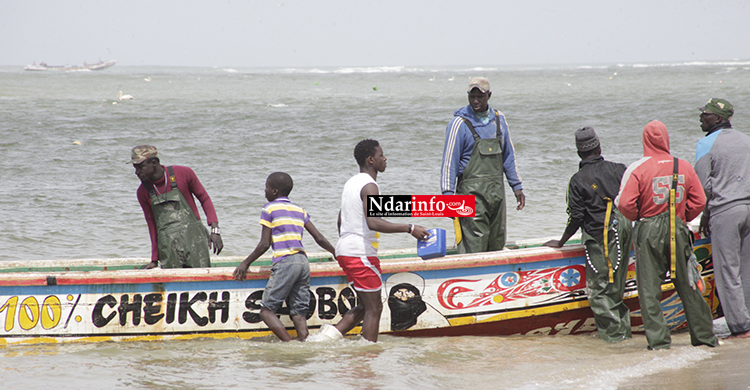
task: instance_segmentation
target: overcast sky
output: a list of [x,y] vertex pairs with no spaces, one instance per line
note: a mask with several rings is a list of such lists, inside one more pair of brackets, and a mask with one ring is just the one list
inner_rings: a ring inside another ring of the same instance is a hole
[[115,58],[119,65],[156,65],[245,67],[428,66],[466,66],[549,64],[607,64],[621,63],[750,60],[750,0],[635,0],[631,1],[443,0],[421,1],[361,0],[228,0],[206,1],[172,0],[0,0],[0,65],[24,65],[34,61],[52,64],[75,64]]

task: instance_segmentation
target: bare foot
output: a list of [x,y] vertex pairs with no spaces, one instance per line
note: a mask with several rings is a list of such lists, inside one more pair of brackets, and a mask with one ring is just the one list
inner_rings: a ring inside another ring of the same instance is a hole
[[750,331],[745,331],[747,332],[738,333],[734,333],[728,337],[726,338],[729,339],[733,339],[750,338]]

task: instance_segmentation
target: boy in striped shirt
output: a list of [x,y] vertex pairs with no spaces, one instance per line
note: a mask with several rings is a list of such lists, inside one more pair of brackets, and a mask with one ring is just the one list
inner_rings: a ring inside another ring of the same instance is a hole
[[320,246],[335,255],[335,249],[323,235],[315,228],[308,215],[302,208],[291,202],[288,198],[293,186],[292,178],[285,172],[274,172],[266,179],[265,196],[269,203],[263,206],[260,222],[262,226],[262,233],[260,241],[254,250],[233,272],[233,277],[238,280],[245,280],[249,265],[272,247],[273,253],[271,274],[263,294],[260,313],[261,319],[277,337],[283,341],[291,341],[291,337],[276,314],[287,298],[292,321],[297,332],[297,340],[304,341],[308,335],[306,316],[309,309],[310,295],[310,274],[309,265],[302,242],[303,229],[306,229]]

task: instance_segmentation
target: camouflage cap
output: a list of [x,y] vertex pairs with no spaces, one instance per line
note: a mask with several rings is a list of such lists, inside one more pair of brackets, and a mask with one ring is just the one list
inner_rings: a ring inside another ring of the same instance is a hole
[[733,115],[734,111],[731,103],[724,99],[718,98],[711,98],[704,107],[697,108],[703,113],[708,112],[713,113],[720,116],[725,119],[729,120]]
[[131,151],[131,160],[126,163],[139,164],[150,158],[158,158],[158,154],[156,146],[146,145],[141,145],[134,147]]
[[471,79],[468,87],[467,92],[471,92],[472,89],[477,88],[483,93],[486,93],[490,91],[490,86],[489,82],[486,78],[482,77],[475,77]]

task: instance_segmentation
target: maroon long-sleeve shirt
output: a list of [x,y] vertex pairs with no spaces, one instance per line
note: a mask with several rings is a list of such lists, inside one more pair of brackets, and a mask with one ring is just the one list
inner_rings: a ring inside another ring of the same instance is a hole
[[[207,192],[192,169],[188,167],[174,165],[172,166],[178,187],[193,211],[196,217],[200,220],[200,216],[193,195],[200,201],[205,214],[207,218],[207,224],[218,223],[218,219],[215,210],[214,206]],[[151,200],[146,187],[142,183],[137,190],[137,197],[143,211],[148,226],[152,247],[151,261],[158,261],[158,246],[157,231],[153,211],[151,205]],[[171,185],[167,182],[165,192],[165,176],[159,180],[151,183],[158,194],[171,191]],[[166,173],[167,167],[162,165]]]

